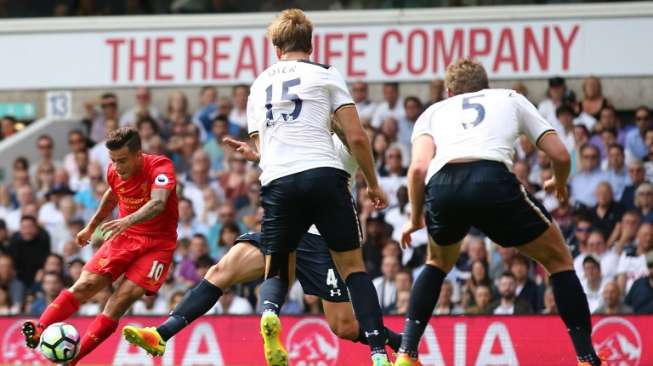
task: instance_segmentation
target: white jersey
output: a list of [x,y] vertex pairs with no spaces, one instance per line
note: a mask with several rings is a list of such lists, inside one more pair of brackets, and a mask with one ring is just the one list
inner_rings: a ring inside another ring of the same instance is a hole
[[[334,134],[332,138],[337,156],[342,163],[346,172],[349,174],[350,178],[349,182],[350,192],[353,188],[355,180],[355,175],[358,168],[358,164],[354,157],[352,156],[347,148],[343,142]],[[321,235],[315,225],[313,225],[309,228],[308,232],[317,235]]]
[[458,95],[432,105],[418,119],[413,130],[412,141],[422,135],[429,135],[433,138],[436,148],[436,153],[429,166],[426,178],[426,182],[445,165],[449,162],[458,159],[468,159],[489,160],[502,162],[511,170],[514,152],[513,147],[519,135],[524,133],[534,145],[543,134],[549,131],[555,131],[549,122],[542,117],[534,106],[524,97],[513,90],[501,89],[485,89],[477,92]]
[[262,185],[266,185],[273,180],[310,169],[322,167],[330,167],[344,170],[343,164],[336,154],[331,135],[331,114],[344,105],[354,104],[344,80],[335,68],[302,60],[282,60],[273,65],[258,76],[251,88],[247,108],[248,129],[250,135],[259,133],[262,174],[260,178]]

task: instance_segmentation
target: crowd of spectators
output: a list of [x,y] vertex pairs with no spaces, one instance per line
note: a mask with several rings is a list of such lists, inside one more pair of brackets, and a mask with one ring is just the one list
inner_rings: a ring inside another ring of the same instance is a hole
[[[37,0],[0,0],[0,17],[34,17],[67,16],[135,15],[172,14],[253,12],[264,11],[279,11],[289,8],[300,8],[306,10],[374,9],[441,7],[531,4],[561,3],[560,0],[402,0]],[[599,2],[599,0],[578,0],[574,2]]]
[[[103,141],[106,133],[123,125],[137,126],[146,153],[167,155],[173,160],[178,176],[179,204],[178,245],[174,264],[159,294],[140,300],[130,311],[134,314],[166,314],[195,283],[232,247],[235,239],[244,232],[260,230],[261,219],[259,169],[222,143],[224,136],[246,139],[246,105],[249,88],[242,84],[233,88],[230,96],[219,97],[215,87],[203,87],[196,96],[172,92],[165,107],[153,105],[150,89],[139,88],[133,101],[120,101],[114,93],[101,94],[98,103],[88,103],[82,127],[68,134],[68,154],[60,161],[53,157],[54,140],[46,134],[38,138],[35,146],[41,158],[30,161],[20,157],[14,162],[12,180],[0,185],[0,314],[37,315],[64,288],[79,278],[83,266],[97,248],[76,246],[74,237],[93,213],[107,185],[104,177],[109,160]],[[536,107],[557,130],[573,158],[570,182],[571,203],[562,205],[553,194],[542,190],[543,181],[551,176],[549,159],[524,137],[515,142],[514,173],[527,190],[543,202],[563,232],[574,259],[574,265],[594,313],[653,313],[653,152],[653,128],[650,110],[642,105],[632,114],[618,113],[596,77],[586,78],[578,99],[561,78],[550,78],[547,97]],[[405,314],[409,302],[411,285],[423,266],[427,239],[425,229],[413,235],[414,247],[403,251],[397,246],[403,224],[410,218],[405,176],[410,159],[410,134],[415,121],[425,108],[446,98],[443,81],[432,81],[428,101],[401,93],[398,83],[384,83],[382,100],[369,100],[367,83],[353,82],[351,92],[372,145],[381,185],[388,195],[391,207],[378,212],[364,193],[364,180],[356,176],[355,192],[363,235],[362,247],[367,270],[371,273],[385,314]],[[556,306],[545,270],[511,248],[503,248],[473,229],[463,240],[461,257],[444,284],[435,314],[555,314]],[[210,314],[243,314],[257,312],[257,282],[230,287]],[[282,313],[321,313],[320,302],[294,285]],[[112,293],[110,288],[100,292],[79,310],[81,315],[97,314]],[[0,127],[5,139],[15,132],[12,119],[3,118]],[[198,98],[199,109],[189,110],[188,98]]]

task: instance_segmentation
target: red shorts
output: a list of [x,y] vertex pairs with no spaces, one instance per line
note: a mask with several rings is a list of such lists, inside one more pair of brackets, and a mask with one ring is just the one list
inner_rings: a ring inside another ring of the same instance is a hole
[[148,295],[156,293],[165,280],[172,261],[177,241],[169,239],[162,239],[124,233],[105,242],[85,266],[83,270],[103,275],[110,275],[113,282],[123,274],[128,279],[145,289]]

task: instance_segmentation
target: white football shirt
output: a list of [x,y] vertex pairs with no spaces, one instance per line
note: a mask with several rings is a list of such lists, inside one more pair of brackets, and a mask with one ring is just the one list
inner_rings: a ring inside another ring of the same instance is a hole
[[248,129],[250,135],[259,133],[262,174],[260,178],[263,186],[278,178],[318,167],[330,167],[345,170],[336,153],[331,135],[331,114],[344,105],[354,104],[343,78],[335,68],[302,60],[281,60],[261,73],[251,87],[247,108]]
[[532,143],[536,144],[540,137],[549,131],[555,131],[549,122],[542,117],[534,106],[524,97],[513,90],[501,89],[485,89],[477,92],[461,94],[434,104],[421,114],[415,125],[412,136],[412,141],[422,135],[431,135],[436,146],[436,153],[429,166],[426,178],[426,182],[445,165],[452,160],[466,159],[491,160],[501,162],[511,169],[515,142],[520,134],[525,134]]

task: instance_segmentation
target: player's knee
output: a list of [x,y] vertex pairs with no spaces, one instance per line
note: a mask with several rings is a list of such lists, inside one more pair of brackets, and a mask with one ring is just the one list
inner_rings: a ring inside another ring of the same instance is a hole
[[442,270],[443,272],[448,273],[452,270],[455,264],[455,262],[450,263],[447,261],[442,260],[438,259],[427,259],[425,263],[431,266],[436,267]]
[[82,302],[87,300],[94,295],[95,289],[98,285],[92,279],[86,278],[80,278],[70,289],[69,291],[72,292],[76,299]]
[[212,266],[209,270],[205,276],[205,279],[212,284],[218,287],[223,289],[231,286],[233,281],[233,274],[229,267],[225,265],[220,262]]
[[336,336],[342,339],[353,340],[357,339],[359,330],[358,325],[354,318],[343,317],[339,317],[335,322],[329,324],[332,331]]

